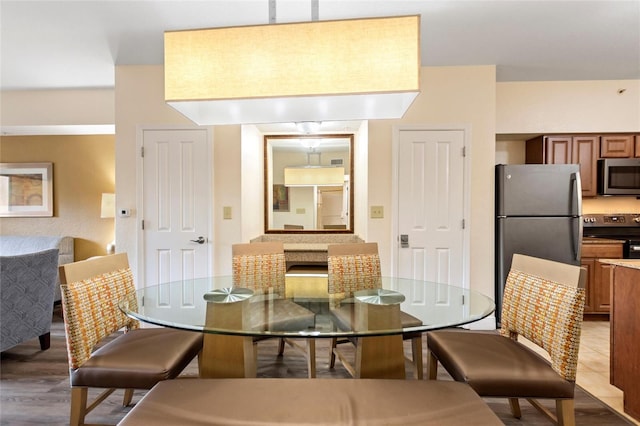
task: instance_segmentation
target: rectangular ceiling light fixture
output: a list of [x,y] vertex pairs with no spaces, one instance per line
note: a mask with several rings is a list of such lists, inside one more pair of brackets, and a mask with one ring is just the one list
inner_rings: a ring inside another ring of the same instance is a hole
[[262,25],[165,32],[165,99],[168,104],[199,125],[378,119],[401,118],[419,92],[420,54],[419,38],[420,15],[409,16]]
[[345,171],[343,167],[331,167],[309,166],[303,167],[288,167],[284,168],[284,182],[285,186],[342,186],[345,181]]

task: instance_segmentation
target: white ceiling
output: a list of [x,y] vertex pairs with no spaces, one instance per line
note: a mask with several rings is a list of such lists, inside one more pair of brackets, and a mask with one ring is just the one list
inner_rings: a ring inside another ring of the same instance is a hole
[[[421,14],[422,64],[427,66],[496,64],[498,81],[640,79],[640,0],[624,1],[525,1],[513,0],[491,1],[447,1],[317,0],[319,20]],[[0,0],[0,90],[92,88],[109,88],[114,86],[114,65],[163,64],[163,31],[168,30],[263,24],[269,23],[269,0],[143,1],[96,0],[92,1],[16,1]],[[276,22],[311,21],[312,0],[276,0]]]

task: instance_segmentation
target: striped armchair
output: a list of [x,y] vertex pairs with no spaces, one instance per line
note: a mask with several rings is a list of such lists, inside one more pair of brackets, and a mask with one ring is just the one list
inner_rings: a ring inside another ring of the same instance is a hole
[[[311,311],[285,298],[286,292],[285,282],[286,266],[284,252],[284,245],[282,241],[275,242],[259,242],[240,244],[233,244],[232,249],[232,258],[233,280],[234,286],[252,289],[257,294],[272,295],[278,297],[271,302],[280,304],[279,310],[287,310],[293,313],[302,321],[314,320],[315,316]],[[304,354],[307,361],[308,373],[308,378],[316,378],[315,339],[305,339],[305,344],[299,344],[298,339],[280,338],[278,355],[283,355],[285,343]],[[252,320],[256,323],[268,324],[270,320],[262,315],[270,309],[260,311],[252,312]],[[254,346],[260,338],[254,339]],[[254,302],[253,307],[257,308],[258,304]]]
[[[136,302],[135,287],[126,252],[63,265],[60,274],[67,347],[69,362],[71,390],[70,426],[85,424],[85,417],[99,404],[116,389],[125,389],[123,405],[130,405],[134,389],[150,389],[160,381],[177,377],[202,348],[202,334],[166,328],[139,328],[139,323],[127,317],[118,307],[119,301],[125,298],[135,307]],[[89,388],[104,389],[93,401],[89,400]],[[128,330],[123,335],[117,332],[122,328]],[[104,344],[108,336],[116,337]]]
[[[340,302],[353,297],[355,291],[381,288],[381,269],[377,243],[352,243],[328,245],[328,292],[334,299],[332,313],[337,323],[349,328],[351,320],[351,308],[339,307]],[[423,379],[422,342],[422,332],[407,332],[402,335],[403,340],[412,340],[412,356],[409,360],[413,366],[414,376],[418,379]],[[337,344],[349,342],[351,340],[331,338],[330,368],[334,368],[336,356],[340,358],[344,366],[353,374],[355,370],[340,353]],[[403,328],[421,325],[421,320],[401,311],[400,318]]]
[[[436,379],[438,362],[448,371],[455,380],[467,382],[481,397],[505,397],[509,399],[514,417],[520,418],[521,414],[518,398],[525,398],[545,415],[560,425],[575,425],[574,394],[579,345],[585,296],[584,287],[586,272],[583,268],[576,266],[515,254],[505,287],[502,310],[502,321],[499,333],[471,331],[436,331],[427,333],[427,344],[429,351],[429,379]],[[522,336],[534,343],[547,353],[548,360],[516,340]],[[536,399],[556,399],[556,410],[555,414],[540,404]]]

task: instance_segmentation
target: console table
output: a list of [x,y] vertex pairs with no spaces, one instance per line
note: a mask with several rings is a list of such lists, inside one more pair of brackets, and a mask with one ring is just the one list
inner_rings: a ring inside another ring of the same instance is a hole
[[285,258],[288,269],[298,265],[314,265],[327,266],[327,253],[328,245],[332,244],[353,243],[360,243],[365,242],[360,237],[350,234],[301,234],[264,234],[249,241],[254,242],[282,241],[284,245]]

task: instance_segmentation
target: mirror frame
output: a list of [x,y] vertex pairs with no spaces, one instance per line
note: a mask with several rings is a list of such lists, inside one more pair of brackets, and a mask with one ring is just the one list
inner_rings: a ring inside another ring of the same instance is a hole
[[[276,134],[264,135],[263,151],[264,155],[264,230],[265,234],[354,234],[354,139],[355,135],[351,133],[343,134],[312,134],[314,135]],[[269,224],[269,209],[272,208],[272,202],[269,198],[269,184],[272,180],[273,175],[271,166],[272,160],[269,154],[268,144],[270,139],[326,139],[344,138],[349,140],[349,182],[350,180],[348,199],[349,197],[349,212],[348,225],[347,229],[270,229]]]

